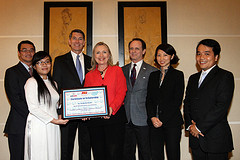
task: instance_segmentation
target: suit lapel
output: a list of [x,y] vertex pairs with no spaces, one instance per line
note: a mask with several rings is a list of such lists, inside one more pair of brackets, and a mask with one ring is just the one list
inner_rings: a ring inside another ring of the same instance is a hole
[[87,64],[88,62],[86,59],[86,55],[82,53],[84,58],[84,65],[85,75],[89,72],[86,66],[89,66],[89,64]]
[[[166,82],[168,82],[172,80],[168,80],[171,76],[172,70],[173,72],[173,68],[171,65],[165,76],[163,80],[162,84],[160,88],[162,88],[162,86],[164,86]],[[160,83],[160,71],[158,77],[159,75],[159,85]]]
[[19,62],[18,65],[17,65],[20,71],[24,76],[24,77],[28,78],[32,77],[31,76],[27,70],[21,62]]
[[207,75],[203,81],[199,88],[203,88],[211,79],[215,77],[215,73],[218,71],[219,67],[217,66],[215,66]]
[[146,78],[145,75],[146,69],[147,71],[146,64],[143,60],[143,62],[140,69],[136,80],[134,86],[138,85],[139,81],[141,81],[142,78]]
[[127,76],[126,80],[127,84],[132,87],[132,85],[130,79],[130,75],[131,63],[129,63],[126,67],[126,78]]

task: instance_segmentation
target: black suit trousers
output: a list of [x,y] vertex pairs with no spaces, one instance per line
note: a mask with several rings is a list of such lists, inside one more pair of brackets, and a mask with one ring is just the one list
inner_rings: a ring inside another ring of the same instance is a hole
[[228,152],[218,153],[209,153],[205,152],[200,148],[202,147],[199,147],[195,149],[190,149],[192,150],[192,154],[193,160],[228,160]]
[[133,124],[131,122],[127,124],[126,125],[124,151],[124,160],[135,160],[136,145],[138,145],[139,160],[150,160],[151,158],[150,148],[149,137],[149,126],[137,126]]
[[97,125],[91,126],[89,127],[91,143],[92,148],[93,152],[94,160],[123,160],[122,155],[123,157],[123,152],[124,136],[125,128],[124,123],[116,123],[112,124],[102,125]]
[[23,134],[8,134],[9,152],[10,150],[10,160],[24,160],[24,139],[25,135]]
[[72,160],[73,151],[74,147],[74,143],[77,129],[78,129],[78,135],[79,153],[79,160],[91,160],[91,150],[89,133],[88,129],[85,123],[80,120],[70,120],[66,125],[62,125],[60,126],[61,132],[61,160]]
[[179,126],[173,127],[164,127],[156,128],[152,126],[150,128],[150,144],[151,148],[152,160],[164,160],[164,144],[166,144],[166,148],[167,158],[169,160],[180,160],[180,147],[181,131],[182,129],[180,124]]

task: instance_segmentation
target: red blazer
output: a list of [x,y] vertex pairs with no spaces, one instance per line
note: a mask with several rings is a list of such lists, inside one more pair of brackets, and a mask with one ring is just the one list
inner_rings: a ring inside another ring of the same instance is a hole
[[86,74],[84,87],[99,86],[107,86],[107,90],[109,107],[111,107],[113,110],[112,116],[113,114],[114,116],[122,105],[126,94],[127,89],[125,76],[124,76],[121,68],[117,66],[109,66],[105,74],[105,76],[103,80],[98,69],[93,70]]
[[105,76],[103,80],[100,74],[100,72],[96,69],[91,71],[87,74],[86,74],[84,87],[99,86],[107,86],[108,101],[109,107],[112,107],[113,111],[112,116],[109,118],[111,119],[95,118],[91,119],[88,123],[89,126],[103,125],[121,123],[125,123],[126,121],[125,108],[121,107],[123,103],[126,94],[127,88],[126,84],[126,80],[121,68],[117,66],[109,66],[105,74]]

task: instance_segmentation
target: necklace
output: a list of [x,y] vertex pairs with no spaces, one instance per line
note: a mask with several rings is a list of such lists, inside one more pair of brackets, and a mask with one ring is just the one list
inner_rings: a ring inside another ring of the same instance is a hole
[[104,72],[108,67],[108,64],[107,66],[104,70],[100,71],[99,71],[102,76]]

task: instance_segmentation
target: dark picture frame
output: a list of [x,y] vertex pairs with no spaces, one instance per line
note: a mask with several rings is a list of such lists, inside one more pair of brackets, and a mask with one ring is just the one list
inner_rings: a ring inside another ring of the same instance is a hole
[[[53,59],[57,56],[60,55],[67,53],[70,49],[68,45],[68,36],[73,29],[82,29],[85,34],[85,38],[86,42],[85,49],[84,53],[90,56],[91,56],[92,52],[92,2],[44,2],[44,51],[48,52],[51,55]],[[59,30],[59,34],[54,33],[58,30]],[[64,49],[58,49],[62,47],[63,45]],[[53,35],[56,40],[53,40]],[[56,42],[56,45],[51,44]],[[81,12],[81,10],[83,10],[86,12]],[[82,21],[78,19],[83,19],[83,21]],[[79,26],[83,26],[84,27],[79,27]],[[54,29],[50,29],[53,28],[54,26]],[[72,24],[69,23],[71,22]]]
[[[147,63],[149,63],[153,66],[154,52],[156,47],[161,43],[167,43],[167,17],[166,2],[118,2],[118,31],[119,53],[119,66],[122,66],[130,62],[130,60],[128,60],[129,62],[126,62],[126,57],[128,50],[128,42],[130,42],[132,38],[141,38],[146,42],[147,46],[146,54],[145,58],[146,60],[146,56],[152,56],[148,58],[153,60]],[[145,31],[143,26],[141,29],[141,23],[145,23],[144,26],[148,25],[147,34],[152,33],[155,37],[159,37],[159,39],[157,43],[153,45],[149,40],[151,35],[148,35],[144,34],[146,30]],[[128,29],[128,30],[132,30],[134,33],[129,35],[133,37],[127,39],[124,35],[127,29],[127,24],[125,24],[127,20],[128,18],[131,25],[140,26],[140,27]],[[154,22],[157,21],[160,23],[160,30],[158,31],[159,35],[154,34],[155,29],[153,25],[149,25],[151,21],[152,22]],[[129,10],[133,10],[133,12],[136,8],[136,14],[127,14],[128,9]],[[141,21],[139,25],[135,24],[137,20],[135,19],[139,19],[139,21]],[[155,11],[152,10],[156,10],[160,12],[156,14],[161,16],[155,16],[156,12],[152,13]],[[149,50],[148,45],[151,44],[151,53],[149,53],[150,48]],[[146,9],[148,9],[149,13],[145,13]],[[142,13],[138,11],[142,9]],[[136,20],[136,21],[133,21],[133,19]],[[132,19],[130,18],[133,17]]]

